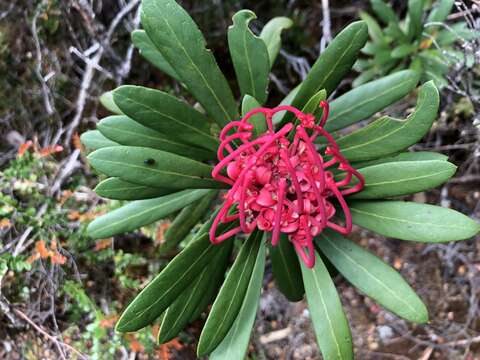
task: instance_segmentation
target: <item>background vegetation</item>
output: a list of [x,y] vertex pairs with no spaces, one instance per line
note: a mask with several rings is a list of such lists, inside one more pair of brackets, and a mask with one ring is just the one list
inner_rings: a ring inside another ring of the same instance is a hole
[[[134,335],[119,336],[112,330],[118,315],[136,292],[173,254],[159,251],[167,221],[134,233],[94,242],[85,235],[86,224],[95,216],[120,204],[101,200],[91,190],[98,178],[86,164],[78,136],[108,113],[97,101],[101,94],[125,82],[165,89],[183,95],[178,84],[157,71],[138,55],[130,44],[129,33],[139,26],[138,0],[19,0],[15,2],[0,2],[0,353],[2,359],[141,359],[158,358],[185,359],[194,358],[194,340],[199,334],[199,326],[194,326],[167,345],[155,346],[155,327]],[[480,245],[474,240],[449,244],[413,245],[356,231],[357,240],[400,270],[426,302],[432,315],[432,322],[422,326],[407,324],[376,306],[338,279],[342,300],[350,317],[357,355],[361,359],[475,359],[480,357]],[[369,1],[302,1],[190,0],[181,2],[200,26],[221,67],[231,80],[235,76],[227,51],[225,31],[234,12],[242,8],[251,8],[258,16],[253,28],[276,16],[290,16],[296,25],[284,34],[284,48],[274,69],[272,92],[280,99],[307,73],[310,65],[339,29],[356,18],[360,10],[370,11]],[[460,62],[450,67],[441,96],[441,113],[430,133],[415,150],[434,150],[448,155],[459,168],[456,176],[442,188],[415,195],[418,200],[455,208],[478,220],[480,216],[480,146],[478,125],[480,121],[480,40],[469,40],[458,43],[456,50],[474,60],[467,70]],[[271,285],[271,276],[268,267],[250,354],[251,359],[314,359],[320,357],[304,302],[290,304]],[[469,27],[480,29],[480,3],[476,1],[457,1],[446,23],[464,18]],[[389,112],[407,111],[413,104],[408,101],[395,105]],[[392,1],[395,11],[404,17],[406,2]],[[358,74],[352,74],[351,79],[340,86],[347,89]]]

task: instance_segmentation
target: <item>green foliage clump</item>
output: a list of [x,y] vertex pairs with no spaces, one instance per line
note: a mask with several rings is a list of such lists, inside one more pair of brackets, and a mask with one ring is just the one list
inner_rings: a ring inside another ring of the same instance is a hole
[[457,49],[454,44],[462,45],[480,36],[479,32],[468,28],[466,21],[447,21],[447,17],[451,12],[454,5],[454,0],[438,0],[432,5],[429,1],[421,0],[409,0],[406,17],[401,19],[388,3],[383,0],[370,0],[371,5],[374,15],[361,11],[360,16],[368,25],[370,39],[362,50],[364,57],[356,62],[354,67],[360,74],[355,80],[353,84],[357,86],[376,78],[407,68],[414,69],[422,74],[421,78],[422,82],[433,80],[437,87],[441,88],[447,84],[446,76],[453,64],[462,64],[469,69],[473,64],[473,54],[467,54]]

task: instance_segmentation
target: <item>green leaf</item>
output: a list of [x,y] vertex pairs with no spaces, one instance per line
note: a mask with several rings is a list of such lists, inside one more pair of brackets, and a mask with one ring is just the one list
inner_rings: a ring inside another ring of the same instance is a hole
[[159,150],[139,147],[121,146],[116,146],[99,149],[87,156],[92,166],[108,176],[117,177],[128,182],[155,187],[170,189],[201,188],[221,188],[223,185],[211,178],[211,167],[202,163],[171,153]]
[[213,305],[200,337],[197,350],[198,357],[211,353],[225,337],[235,320],[239,312],[247,290],[256,260],[263,235],[262,231],[255,231],[243,245]]
[[409,40],[407,36],[403,30],[400,27],[398,22],[392,22],[387,24],[389,25],[385,27],[384,30],[385,35],[393,39],[398,43],[402,43],[409,42]]
[[102,181],[96,186],[94,190],[99,196],[111,199],[122,200],[136,200],[154,198],[169,194],[176,191],[171,189],[165,189],[131,183],[117,178],[109,178]]
[[391,23],[399,23],[399,20],[396,14],[390,6],[382,0],[370,0],[370,2],[372,6],[372,8],[375,13],[383,23],[387,25]]
[[203,312],[207,310],[208,305],[212,304],[216,297],[219,289],[225,279],[225,273],[227,269],[229,262],[229,255],[223,259],[223,261],[217,267],[216,272],[212,275],[211,280],[207,286],[207,290],[201,300],[191,317],[189,322],[191,323],[197,319]]
[[409,19],[408,28],[408,35],[410,39],[416,39],[421,36],[423,28],[422,19],[424,3],[424,0],[408,0],[408,15]]
[[377,74],[377,70],[374,68],[364,71],[357,77],[355,79],[352,83],[352,87],[355,88],[368,82],[374,78]]
[[85,148],[94,150],[102,148],[114,146],[118,146],[119,144],[107,138],[103,135],[97,130],[90,130],[83,133],[80,138],[81,142],[85,147]]
[[[332,93],[340,82],[351,69],[358,56],[360,49],[364,46],[368,36],[368,27],[362,20],[352,23],[339,33],[328,46],[315,63],[304,81],[303,81],[297,94],[292,102],[292,106],[301,109],[313,95],[322,89],[326,89],[328,96]],[[292,120],[294,114],[288,113],[281,122],[286,123]]]
[[108,138],[122,145],[146,147],[157,149],[198,160],[207,160],[215,157],[215,153],[210,151],[180,142],[172,140],[172,136],[165,135],[144,126],[126,116],[110,116],[101,120],[97,125],[99,131]]
[[349,201],[349,206],[351,211],[353,223],[382,235],[399,239],[421,242],[442,242],[453,241],[471,238],[477,234],[480,230],[480,225],[468,217],[456,211],[449,209],[436,206],[411,202],[395,201]]
[[168,308],[163,317],[160,329],[158,335],[158,343],[161,344],[169,341],[176,337],[181,330],[189,323],[191,318],[197,307],[202,301],[208,290],[210,284],[221,264],[225,263],[225,258],[228,258],[232,248],[233,242],[228,242],[221,249],[216,253],[211,262],[207,264],[190,286],[186,288]]
[[205,40],[196,24],[184,9],[173,0],[143,0],[142,5],[142,24],[148,36],[167,61],[173,68],[187,88],[200,103],[210,116],[222,127],[237,116],[237,107],[231,90],[224,76],[220,70],[211,51],[206,48]]
[[362,120],[366,119],[397,101],[401,99],[414,89],[419,79],[419,74],[411,70],[404,70],[370,82],[357,87],[339,97],[330,103],[330,116],[324,128],[330,132],[340,129]]
[[[450,14],[455,1],[453,0],[440,0],[436,2],[435,6],[431,11],[429,14],[427,19],[427,23],[434,22],[441,22],[445,21],[449,14]],[[428,27],[429,32],[431,32],[432,27]]]
[[317,238],[316,243],[321,250],[344,277],[362,292],[376,301],[387,309],[403,318],[416,323],[426,323],[428,320],[428,312],[425,306],[421,300],[398,272],[377,257],[346,238],[333,231],[327,229],[321,234],[321,238]]
[[465,41],[469,41],[480,37],[480,31],[476,31],[467,27],[469,26],[464,22],[460,22],[452,25],[449,29],[441,30],[438,35],[437,39],[437,43],[442,47],[450,45],[456,41],[460,40]]
[[262,104],[266,101],[267,97],[268,76],[270,71],[269,55],[264,41],[252,33],[248,26],[250,21],[257,17],[251,10],[241,10],[233,16],[233,25],[228,28],[228,44],[236,75],[240,88],[242,97],[248,94],[252,96]]
[[405,195],[412,194],[436,187],[447,181],[456,172],[456,166],[446,161],[411,161],[391,162],[370,166],[358,170],[365,178],[365,188],[360,192],[349,196],[349,199],[378,199]]
[[289,301],[296,302],[302,300],[305,292],[301,272],[300,266],[297,255],[293,246],[290,242],[285,234],[282,234],[278,246],[269,246],[273,274],[277,288],[282,292]]
[[122,112],[115,103],[113,97],[113,91],[109,91],[104,93],[100,96],[100,101],[101,103],[106,109],[115,114],[122,114]]
[[396,155],[379,159],[372,160],[354,163],[351,164],[354,168],[358,169],[370,166],[392,162],[409,161],[428,161],[432,160],[443,161],[448,161],[448,156],[439,153],[431,152],[421,151],[419,152],[408,152],[400,153]]
[[371,16],[367,13],[363,11],[360,11],[360,18],[367,24],[370,37],[375,43],[386,43],[385,38],[381,29],[377,21]]
[[307,268],[300,260],[305,287],[307,300],[318,344],[325,360],[345,360],[354,358],[351,334],[346,316],[345,316],[340,299],[327,269],[323,263],[320,256],[316,253],[316,259],[315,266],[311,269]]
[[235,320],[226,336],[213,352],[209,356],[209,360],[222,360],[226,359],[233,360],[243,360],[247,353],[250,336],[254,323],[260,298],[263,280],[265,264],[265,244],[262,242],[260,246],[251,277],[247,289],[246,293],[239,312]]
[[184,102],[168,94],[161,91],[138,86],[127,85],[117,88],[114,92],[114,96],[115,102],[126,115],[144,126],[155,130],[161,133],[166,137],[176,139],[181,142],[198,146],[213,150],[217,150],[218,142],[210,133],[210,125],[206,117],[201,113],[197,111]]
[[152,199],[135,201],[121,207],[95,219],[88,226],[87,231],[89,236],[96,239],[107,238],[119,234],[129,232],[159,220],[172,213],[197,200],[206,194],[208,190],[187,190]]
[[429,70],[435,71],[435,72],[440,74],[444,74],[448,73],[450,67],[443,54],[438,50],[423,50],[419,55],[420,60],[421,58],[422,64],[424,69]]
[[293,21],[286,17],[276,17],[267,22],[267,24],[263,28],[260,34],[260,38],[264,41],[267,47],[269,58],[270,68],[272,67],[278,54],[281,47],[281,34],[283,30],[288,29],[293,26]]
[[150,324],[162,314],[194,280],[199,274],[212,260],[217,253],[222,251],[222,247],[229,246],[228,241],[218,245],[213,245],[209,240],[208,232],[203,232],[170,262],[140,293],[129,305],[123,313],[116,325],[116,330],[120,332],[131,332],[136,331]]
[[437,114],[439,103],[439,97],[438,92],[433,82],[428,82],[422,86],[419,92],[417,104],[415,111],[404,120],[394,119],[386,116],[376,121],[361,129],[341,138],[337,142],[341,149],[343,155],[351,161],[357,161],[375,159],[398,152],[405,149],[419,141],[429,130]]
[[203,198],[194,203],[193,203],[186,207],[180,212],[167,230],[164,236],[164,241],[159,250],[161,252],[169,251],[182,241],[191,231],[194,226],[204,217],[211,205],[214,198],[218,195],[218,191],[212,190],[207,193]]
[[140,54],[148,61],[157,68],[171,77],[179,81],[181,81],[178,75],[173,68],[158,50],[148,36],[144,30],[134,30],[131,35],[132,42],[137,49],[139,49]]
[[[286,105],[291,105],[292,102],[298,93],[299,89],[300,90],[301,85],[302,84],[298,85],[288,93],[284,99],[283,98],[279,105],[277,106]],[[288,111],[281,111],[274,114],[272,120],[273,124],[276,125],[280,123],[287,112]]]
[[[262,113],[254,115],[249,119],[249,123],[255,126],[253,132],[255,138],[263,134],[267,129],[267,125],[265,117]],[[245,95],[242,102],[242,114],[243,118],[249,111],[261,107],[261,105],[256,99],[249,95]]]
[[417,46],[414,44],[401,44],[393,49],[391,53],[391,57],[394,58],[398,59],[402,59],[408,56],[417,50]]
[[[317,120],[321,117],[322,113],[322,109],[319,105],[321,101],[326,100],[327,94],[325,89],[322,89],[312,96],[302,109],[302,112],[308,114],[314,114]],[[298,122],[298,118],[296,122],[297,124]]]

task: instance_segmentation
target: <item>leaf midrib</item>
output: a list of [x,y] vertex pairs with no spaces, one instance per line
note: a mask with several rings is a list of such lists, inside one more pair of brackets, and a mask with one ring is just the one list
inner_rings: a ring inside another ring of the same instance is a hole
[[175,38],[178,44],[193,67],[200,76],[205,85],[211,94],[214,98],[217,104],[221,109],[225,116],[226,120],[230,119],[230,116],[217,96],[206,79],[203,74],[194,62],[181,42],[165,16],[163,16],[165,12],[161,11],[157,11],[157,15],[162,17],[166,25]]
[[253,72],[252,72],[248,49],[247,44],[247,43],[248,21],[245,25],[246,28],[244,32],[243,43],[244,50],[245,52],[245,56],[247,64],[247,68],[249,75],[251,88],[252,90],[253,96],[256,100],[257,96],[256,93],[256,89],[253,77]]
[[[255,244],[252,244],[247,257],[246,256],[245,262],[239,277],[238,279],[242,279],[247,268],[249,268],[249,261],[248,261],[252,252],[256,248]],[[229,302],[228,307],[224,313],[224,314],[228,314],[233,303],[237,293],[240,287],[240,281],[238,281],[232,296],[230,297],[231,301]],[[222,329],[224,322],[225,317],[223,317],[223,319],[219,324],[217,327],[216,331],[214,333],[210,338],[208,345],[210,345],[206,348],[210,348],[212,342],[217,336],[220,330]],[[251,239],[254,240],[256,239]]]
[[[158,136],[158,137],[148,135],[132,131],[127,130],[117,127],[105,125],[103,125],[105,128],[110,129],[114,131],[129,135],[133,135],[137,137],[146,139],[151,140],[157,142],[164,142],[174,146],[187,148],[189,146],[188,145],[172,141],[166,138],[161,137],[160,132]],[[198,149],[201,150],[203,149]]]
[[338,118],[351,111],[353,110],[351,109],[357,108],[369,103],[369,102],[373,102],[382,97],[393,92],[404,85],[406,83],[411,82],[409,81],[411,80],[407,79],[402,82],[399,83],[395,86],[390,88],[387,91],[380,94],[379,95],[369,99],[356,103],[355,106],[350,107],[345,110],[338,113],[331,117],[329,121],[333,121]]
[[370,187],[379,186],[387,184],[394,184],[403,182],[414,181],[431,177],[434,177],[444,173],[450,172],[452,170],[448,169],[442,171],[425,175],[407,178],[403,178],[396,180],[379,182],[375,183],[370,183],[366,182],[364,187]]
[[395,292],[394,292],[386,285],[382,282],[365,268],[364,266],[357,262],[352,258],[342,249],[338,247],[328,238],[324,235],[322,235],[323,239],[328,242],[331,246],[344,255],[345,259],[346,258],[352,263],[357,266],[362,270],[370,277],[378,283],[383,288],[395,298],[400,302],[410,309],[412,312],[412,314],[415,314],[416,312],[415,308],[410,304],[406,302],[401,298],[397,296]]
[[140,216],[140,217],[144,215],[145,213],[149,213],[155,211],[164,206],[169,205],[174,202],[177,202],[185,197],[193,196],[193,192],[189,192],[189,193],[182,195],[179,197],[172,198],[172,200],[164,202],[156,206],[152,207],[148,207],[147,209],[128,217],[122,219],[116,222],[110,224],[104,227],[99,228],[94,232],[97,232],[102,231],[111,227],[113,227],[121,223],[126,221],[127,222],[132,219]]
[[154,168],[148,168],[141,166],[128,163],[126,163],[115,161],[103,159],[96,159],[96,161],[100,161],[109,163],[117,165],[121,165],[125,167],[135,168],[140,169],[147,171],[158,172],[156,173],[171,175],[188,178],[198,180],[212,180],[214,179],[207,178],[203,178],[199,176],[190,175],[169,171],[161,170]]
[[[230,336],[227,348],[227,353],[225,354],[225,358],[227,359],[231,359],[228,355],[230,354],[230,350],[233,348],[229,345],[231,345],[233,340],[234,340],[233,336]],[[245,296],[244,300],[237,316],[241,314],[244,310],[248,304],[247,303],[246,298],[247,300],[247,296]],[[237,333],[237,331],[240,325],[240,321],[235,321],[232,330],[231,329],[232,333],[233,334]],[[247,294],[250,288],[250,284],[251,280],[255,275],[256,274],[252,273],[250,281],[248,285],[247,292]],[[255,270],[256,264],[256,260],[254,266],[253,270]],[[264,269],[261,269],[262,272],[264,272]],[[261,287],[261,283],[260,281],[260,285]],[[259,252],[260,254],[260,249]],[[261,293],[261,288],[260,291]]]
[[444,225],[440,224],[424,222],[418,222],[396,218],[385,216],[380,215],[366,211],[357,209],[358,208],[350,207],[351,211],[363,214],[381,219],[405,223],[410,224],[431,226],[443,228],[453,228],[464,229],[464,227],[462,226],[457,226],[452,224],[448,225]]
[[[183,270],[179,278],[164,292],[163,292],[161,296],[151,304],[143,309],[139,312],[135,314],[133,318],[127,321],[124,325],[124,328],[133,321],[141,317],[154,306],[161,301],[170,293],[172,288],[176,286],[190,271],[202,258],[212,247],[213,245],[209,244],[207,248],[198,256],[194,262],[192,262],[190,266]],[[151,282],[152,286],[156,282]],[[147,287],[145,290],[149,288]]]
[[[189,296],[182,309],[171,326],[169,330],[167,330],[167,334],[169,334],[169,331],[174,328],[181,318],[185,313],[188,307],[189,303],[196,293],[197,290],[200,285],[202,280],[208,271],[209,267],[206,267],[202,272],[197,280],[197,282],[193,288]],[[167,310],[167,312],[169,311],[171,310]],[[161,330],[160,328],[160,332],[161,334]]]
[[130,97],[117,93],[116,95],[124,98],[124,100],[134,103],[136,105],[148,109],[141,111],[135,111],[135,114],[141,118],[140,114],[152,112],[156,114],[167,118],[180,125],[180,126],[184,126],[200,135],[216,141],[216,139],[209,134],[204,132],[200,129],[194,126],[187,123],[183,122],[168,114],[166,114],[151,106],[145,103],[140,102],[131,97]]
[[329,325],[330,332],[333,338],[339,358],[340,360],[342,357],[342,355],[339,343],[335,332],[333,326],[329,313],[328,309],[324,300],[324,295],[321,287],[319,281],[318,277],[315,270],[306,269],[308,270],[306,271],[311,271],[312,274],[314,279],[315,284],[318,289],[323,309]]
[[[417,109],[410,117],[403,121],[403,123],[397,128],[392,131],[388,132],[385,134],[372,140],[348,147],[341,149],[343,153],[344,152],[347,151],[361,147],[365,147],[372,144],[380,141],[395,134],[397,132],[401,130],[407,126],[410,125],[411,122],[415,120],[416,113],[418,113],[424,105],[425,99],[422,99],[422,103],[417,104]],[[385,120],[388,121],[394,121],[390,117],[386,117]],[[386,124],[388,124],[387,121]]]

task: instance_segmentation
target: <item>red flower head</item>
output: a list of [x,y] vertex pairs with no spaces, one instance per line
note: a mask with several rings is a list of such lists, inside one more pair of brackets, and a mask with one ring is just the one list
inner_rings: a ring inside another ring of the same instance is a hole
[[[350,233],[352,227],[351,214],[343,196],[362,190],[365,180],[349,163],[342,155],[334,139],[323,127],[328,117],[328,103],[322,100],[323,115],[319,125],[315,124],[315,117],[311,114],[306,114],[291,106],[279,106],[273,109],[258,108],[248,112],[242,120],[231,122],[224,127],[220,134],[221,143],[217,153],[219,162],[212,171],[213,178],[232,186],[225,197],[225,202],[216,217],[210,230],[210,239],[212,243],[217,244],[239,232],[250,233],[256,228],[272,233],[272,246],[278,245],[280,233],[286,233],[307,267],[313,267],[315,262],[313,238],[319,235],[326,226],[342,234]],[[294,114],[300,125],[288,123],[275,133],[272,121],[273,114],[281,111],[289,111]],[[263,134],[253,139],[253,125],[248,122],[251,117],[260,113],[265,115],[268,130]],[[332,218],[336,211],[331,199],[336,199],[343,212],[345,220],[344,226],[335,222]],[[216,231],[220,222],[224,223],[239,220],[239,226],[217,236]],[[322,154],[318,152],[314,142],[321,135],[328,143]],[[357,178],[357,184],[351,184],[353,177]],[[235,130],[234,134],[229,135],[230,130]],[[221,172],[226,168],[226,176]],[[334,178],[333,169],[337,170]],[[232,214],[235,205],[237,210]]]

